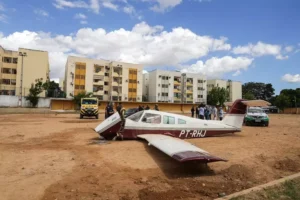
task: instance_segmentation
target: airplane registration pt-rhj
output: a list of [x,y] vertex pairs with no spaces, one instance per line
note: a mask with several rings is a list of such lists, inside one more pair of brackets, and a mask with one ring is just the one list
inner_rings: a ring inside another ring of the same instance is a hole
[[226,160],[212,155],[206,151],[195,146],[181,139],[192,138],[200,138],[224,134],[237,132],[241,131],[244,117],[249,101],[241,99],[237,99],[233,104],[229,111],[225,115],[222,121],[210,120],[203,120],[186,116],[153,110],[146,110],[140,111],[128,117],[122,122],[121,118],[118,112],[117,112],[105,120],[96,127],[95,130],[102,138],[109,139],[121,138],[122,139],[144,139],[148,141],[149,145],[153,146],[180,162],[193,161],[197,161],[205,163],[220,161],[228,161]]

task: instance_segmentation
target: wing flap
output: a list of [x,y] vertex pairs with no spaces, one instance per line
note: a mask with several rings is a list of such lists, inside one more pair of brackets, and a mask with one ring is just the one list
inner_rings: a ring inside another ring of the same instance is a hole
[[206,151],[195,146],[183,140],[169,136],[165,135],[157,134],[141,134],[143,135],[138,135],[138,137],[146,140],[149,142],[149,145],[152,145],[176,160],[180,162],[193,161],[198,161],[208,163],[206,162],[227,161],[223,159],[212,155],[211,155]]

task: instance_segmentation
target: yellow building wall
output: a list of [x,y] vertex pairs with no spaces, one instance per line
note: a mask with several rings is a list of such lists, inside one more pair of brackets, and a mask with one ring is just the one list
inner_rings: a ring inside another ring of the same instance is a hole
[[137,95],[137,69],[131,68],[129,68],[128,73],[129,73],[128,76],[128,99],[129,101],[133,100],[131,101],[136,101]]
[[74,95],[76,95],[81,92],[84,92],[85,90],[85,85],[86,69],[86,63],[76,62],[75,65],[75,84]]
[[[49,63],[48,52],[44,51],[25,49],[21,48],[20,47],[19,52],[26,52],[27,56],[23,58],[23,81],[22,88],[23,96],[27,96],[29,94],[29,90],[33,82],[34,83],[37,78],[38,79],[42,78],[44,82],[48,80],[49,78]],[[17,72],[16,91],[16,95],[19,95],[20,88],[21,82],[22,56],[18,56]],[[40,94],[41,98],[45,96],[45,92],[44,92]]]

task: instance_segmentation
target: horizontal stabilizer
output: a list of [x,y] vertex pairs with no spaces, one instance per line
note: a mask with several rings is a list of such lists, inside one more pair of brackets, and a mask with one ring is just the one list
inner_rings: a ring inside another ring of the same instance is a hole
[[149,142],[149,145],[152,145],[166,154],[180,162],[193,161],[198,161],[206,163],[210,162],[223,161],[227,161],[223,159],[212,155],[211,155],[207,152],[183,140],[169,136],[165,135],[157,134],[141,134],[143,135],[138,135],[138,137],[146,140]]

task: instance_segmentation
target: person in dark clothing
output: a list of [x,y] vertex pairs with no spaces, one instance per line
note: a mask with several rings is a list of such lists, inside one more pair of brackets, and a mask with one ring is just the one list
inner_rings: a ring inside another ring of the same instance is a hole
[[117,105],[117,111],[120,115],[121,113],[120,112],[122,108],[122,103],[119,103],[118,107]]
[[209,111],[207,107],[204,107],[204,115],[206,120],[209,120]]
[[110,104],[106,107],[107,118],[108,118],[115,113],[114,112],[114,111],[112,103],[108,103]]
[[145,109],[145,110],[149,110],[151,108],[147,105]]
[[159,110],[159,109],[157,104],[155,104],[154,110],[160,111]]
[[194,114],[195,110],[194,106],[192,106],[191,111],[191,117],[194,118]]
[[196,118],[199,118],[199,106],[196,106],[195,113],[196,111]]
[[139,105],[138,110],[138,111],[142,111],[143,109],[141,105]]

